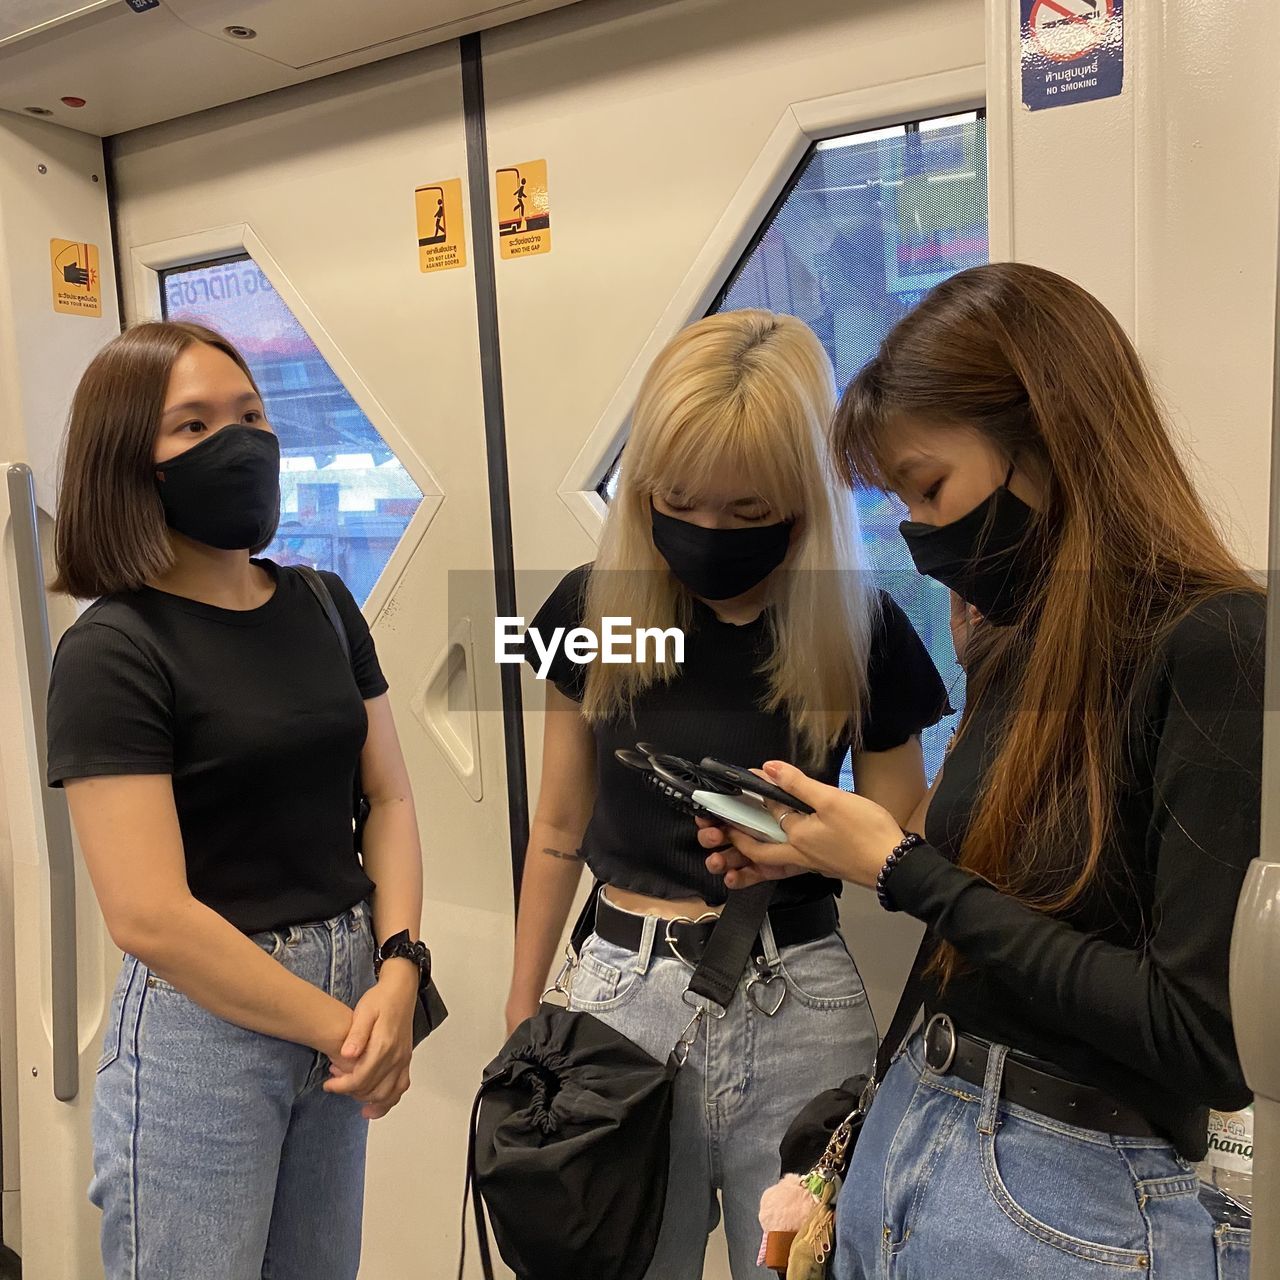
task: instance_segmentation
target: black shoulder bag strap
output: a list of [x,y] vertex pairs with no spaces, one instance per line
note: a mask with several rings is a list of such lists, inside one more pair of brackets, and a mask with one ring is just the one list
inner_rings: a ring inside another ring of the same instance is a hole
[[295,566],[295,570],[319,603],[338,638],[349,665],[353,661],[349,636],[329,589],[318,572],[308,566]]
[[[295,566],[296,571],[320,605],[335,633],[352,673],[353,681],[355,676],[350,638],[332,595],[320,574],[309,566]],[[361,779],[359,764],[357,764],[353,787],[353,816],[356,851],[360,851],[364,822],[367,817],[367,803]]]
[[875,1082],[882,1082],[891,1060],[905,1040],[918,1013],[925,1001],[925,972],[934,950],[934,938],[926,931],[912,964],[887,1032],[878,1049],[875,1067]]

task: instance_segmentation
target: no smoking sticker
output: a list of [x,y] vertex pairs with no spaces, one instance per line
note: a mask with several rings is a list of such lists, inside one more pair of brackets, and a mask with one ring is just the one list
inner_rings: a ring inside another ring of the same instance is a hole
[[1123,88],[1124,54],[1123,0],[1020,0],[1021,27],[1020,31],[1023,103],[1029,111],[1118,96]]

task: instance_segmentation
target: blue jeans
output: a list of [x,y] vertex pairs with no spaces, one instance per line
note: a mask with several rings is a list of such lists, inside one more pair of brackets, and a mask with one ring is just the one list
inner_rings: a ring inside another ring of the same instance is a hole
[[[772,1280],[772,1273],[756,1265],[761,1241],[758,1213],[760,1195],[779,1178],[779,1143],[791,1120],[817,1093],[872,1065],[877,1042],[875,1025],[857,969],[839,933],[778,952],[767,922],[761,932],[767,960],[785,975],[786,995],[772,1018],[747,999],[745,975],[723,1019],[705,1016],[692,1052],[676,1080],[671,1137],[670,1177],[661,1232],[646,1280],[700,1280],[708,1235],[718,1222],[722,1202],[731,1267],[735,1280]],[[692,1013],[683,1000],[692,971],[677,959],[651,955],[660,921],[648,916],[638,954],[592,936],[586,942],[572,981],[570,1007],[591,1013],[664,1062]],[[760,1002],[771,1008],[776,986]]]
[[921,1037],[915,1036],[889,1070],[867,1118],[838,1202],[833,1280],[973,1280],[1033,1275],[1040,1280],[1119,1280],[1126,1275],[1151,1280],[1246,1280],[1247,1232],[1220,1231],[1200,1203],[1195,1169],[1160,1139],[1120,1137],[1075,1127],[998,1100],[1006,1048],[993,1047],[984,1088],[925,1067]]
[[[367,1124],[355,1099],[322,1091],[329,1060],[310,1048],[240,1028],[213,1015],[166,983],[135,958],[126,957],[116,987],[98,1074],[93,1107],[94,1173],[89,1197],[102,1211],[101,1241],[106,1280],[354,1280],[359,1262]],[[361,904],[333,920],[255,935],[253,941],[291,971],[352,1007],[373,983],[370,909]]]

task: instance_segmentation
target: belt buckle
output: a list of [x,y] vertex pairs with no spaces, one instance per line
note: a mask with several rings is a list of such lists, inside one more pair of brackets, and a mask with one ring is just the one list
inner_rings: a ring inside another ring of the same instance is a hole
[[957,1047],[957,1034],[953,1021],[944,1013],[937,1013],[929,1020],[924,1033],[924,1054],[926,1066],[936,1074],[945,1075],[950,1071],[954,1063]]
[[718,920],[718,914],[714,912],[707,912],[695,919],[685,916],[676,917],[666,921],[663,936],[665,942],[675,958],[691,970],[697,970],[706,941],[706,934],[694,939],[697,950],[697,959],[692,959],[684,953],[676,935],[677,929],[682,926],[701,926]]

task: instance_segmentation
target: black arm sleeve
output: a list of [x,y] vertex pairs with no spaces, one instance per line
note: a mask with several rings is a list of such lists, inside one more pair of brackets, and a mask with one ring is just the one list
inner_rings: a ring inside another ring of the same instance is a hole
[[868,672],[868,704],[862,722],[861,751],[885,751],[901,746],[913,736],[954,712],[949,704],[945,687],[930,654],[906,614],[888,592],[880,592],[880,618],[873,636]]
[[367,701],[387,692],[389,686],[380,667],[373,639],[363,613],[339,575],[327,571],[319,571],[337,607],[346,631],[351,649],[353,671],[361,697]]
[[[524,659],[536,673],[542,669],[544,658],[538,653],[528,633],[535,629],[545,645],[550,645],[557,628],[562,628],[561,642],[564,634],[581,625],[585,610],[585,598],[590,568],[590,564],[577,567],[564,576],[542,605],[527,629],[524,642]],[[565,654],[563,643],[558,644],[545,675],[564,695],[580,703],[585,693],[588,664],[572,662]]]
[[109,624],[84,620],[69,630],[61,641],[53,664],[48,701],[48,749],[47,778],[50,786],[60,786],[65,780],[93,776],[173,773],[173,699],[169,680],[127,635]]
[[1152,764],[1153,808],[1146,849],[1137,855],[1154,867],[1155,887],[1149,941],[1142,951],[1088,936],[1005,895],[925,845],[910,851],[888,881],[893,901],[957,947],[965,959],[1025,993],[1037,1019],[1049,1027],[1065,1025],[1100,1053],[1154,1080],[1177,1078],[1204,1104],[1227,1111],[1246,1105],[1251,1096],[1238,1063],[1229,1008],[1228,958],[1235,911],[1246,868],[1259,850],[1263,672],[1261,605],[1226,622],[1201,613],[1184,620],[1172,634],[1165,661],[1163,717],[1146,752]]

